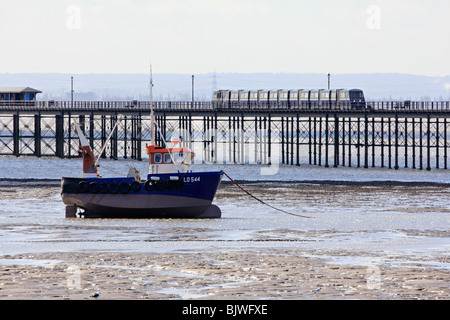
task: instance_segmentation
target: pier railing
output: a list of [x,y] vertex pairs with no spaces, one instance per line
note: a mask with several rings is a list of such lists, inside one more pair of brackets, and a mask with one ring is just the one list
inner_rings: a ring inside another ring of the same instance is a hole
[[[353,108],[349,105],[345,106],[301,106],[276,104],[269,107],[253,106],[231,106],[216,105],[209,101],[155,101],[154,106],[156,110],[191,111],[214,111],[225,112],[229,111],[250,112],[266,112],[270,111],[277,112],[343,112],[366,113],[388,112],[409,113],[425,113],[429,112],[438,113],[450,113],[450,101],[367,101],[367,108]],[[150,110],[150,102],[134,100],[128,101],[51,101],[0,101],[0,111],[103,111],[108,112],[141,111],[145,112]]]

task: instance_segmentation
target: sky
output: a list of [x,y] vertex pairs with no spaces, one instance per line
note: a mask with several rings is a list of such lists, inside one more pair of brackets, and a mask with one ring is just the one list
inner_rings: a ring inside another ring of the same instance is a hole
[[175,73],[198,74],[214,72],[223,73],[257,73],[261,72],[350,74],[355,73],[402,73],[435,76],[450,76],[450,18],[450,0],[223,0],[0,0],[0,73],[148,73],[151,62],[154,73]]

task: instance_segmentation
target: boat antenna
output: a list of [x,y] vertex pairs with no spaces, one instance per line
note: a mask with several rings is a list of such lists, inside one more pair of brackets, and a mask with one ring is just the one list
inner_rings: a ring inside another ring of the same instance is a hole
[[[152,66],[150,62],[150,106],[151,112],[152,140],[153,145],[156,146],[155,136],[156,132],[156,128],[157,126],[154,118],[154,114],[153,93],[153,87],[152,70]],[[158,125],[158,130],[165,146],[167,147],[167,143],[163,135],[159,126]],[[178,165],[177,165],[173,156],[171,152],[169,152],[169,155],[172,161],[178,169]]]

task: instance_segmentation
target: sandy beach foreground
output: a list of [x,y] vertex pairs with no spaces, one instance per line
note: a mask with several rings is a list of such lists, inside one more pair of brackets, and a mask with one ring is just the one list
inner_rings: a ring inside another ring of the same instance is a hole
[[307,257],[311,252],[271,249],[255,249],[221,252],[145,253],[48,253],[2,256],[2,265],[0,273],[0,299],[68,299],[73,300],[96,299],[231,299],[390,299],[450,299],[450,275],[448,271],[429,267],[419,261],[415,265],[411,263],[405,267],[391,266],[382,262],[361,266],[330,263],[321,258]]

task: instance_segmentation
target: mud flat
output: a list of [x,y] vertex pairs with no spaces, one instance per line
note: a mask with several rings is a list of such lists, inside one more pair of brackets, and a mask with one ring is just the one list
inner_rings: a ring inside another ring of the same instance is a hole
[[[223,218],[207,220],[111,220],[65,219],[59,188],[50,181],[31,182],[25,186],[23,181],[9,180],[0,185],[0,300],[118,300],[191,300],[276,300],[340,300],[355,299],[400,300],[418,299],[431,300],[450,300],[450,230],[448,173],[439,172],[440,180],[432,181],[361,181],[357,182],[321,181],[283,182],[263,181],[245,183],[245,189],[274,207],[265,206],[247,195],[230,183],[223,183],[214,202],[222,209]],[[306,219],[276,211],[273,207],[310,217]],[[99,297],[91,297],[99,291]]]
[[[335,263],[331,260],[312,257],[313,252],[265,249],[236,250],[200,252],[134,254],[112,252],[84,253],[80,252],[25,254],[13,256],[1,256],[0,287],[0,299],[69,299],[74,300],[97,299],[249,299],[397,299],[450,299],[450,273],[446,269],[428,265],[426,260],[409,261],[406,266],[391,265],[386,261],[372,254],[373,263],[362,265]],[[349,252],[321,252],[329,257],[348,256]],[[450,261],[447,257],[440,262],[448,265]],[[367,254],[352,252],[355,256]],[[91,297],[99,291],[100,297]]]

